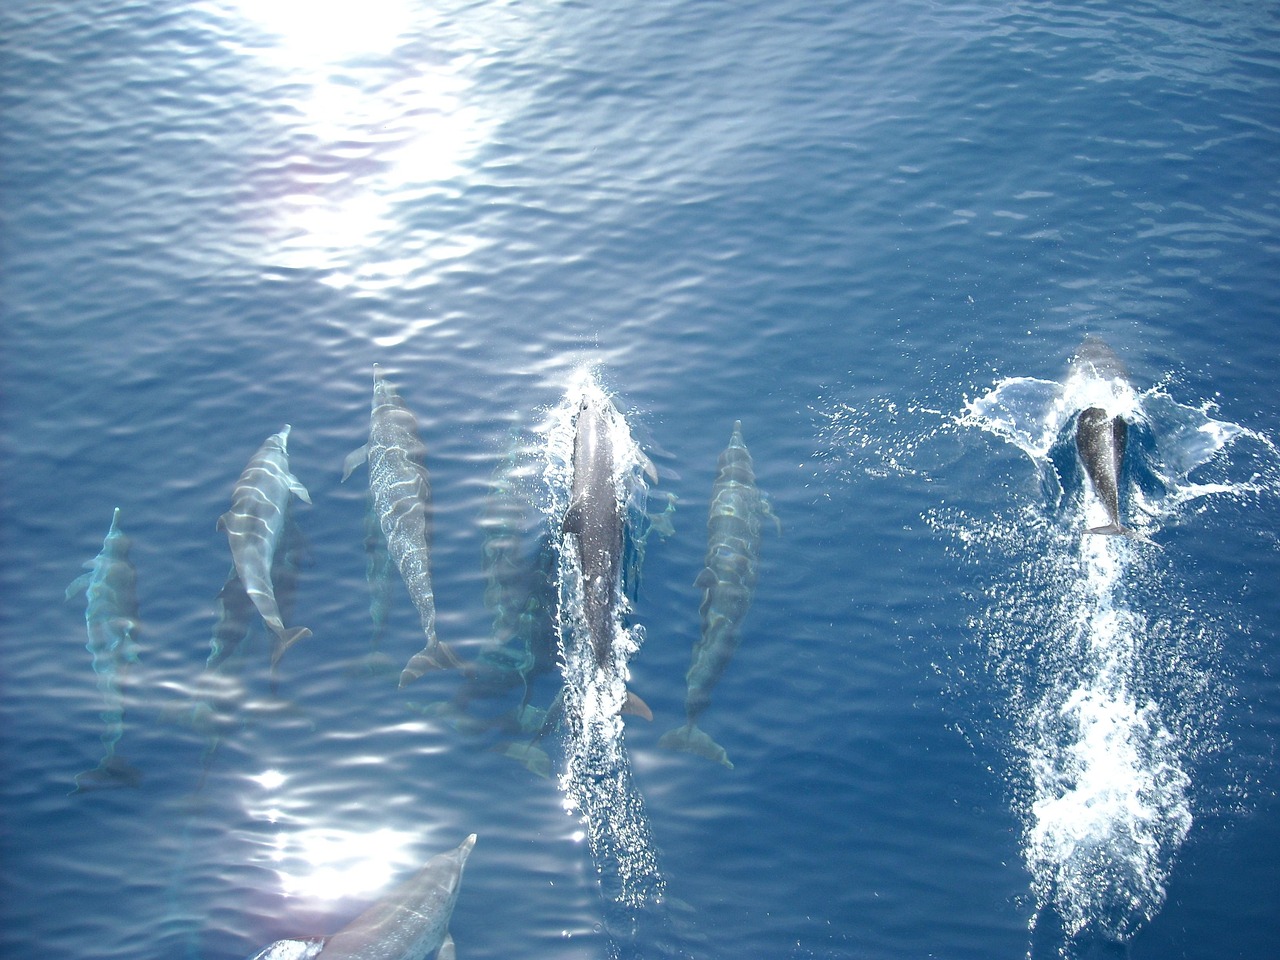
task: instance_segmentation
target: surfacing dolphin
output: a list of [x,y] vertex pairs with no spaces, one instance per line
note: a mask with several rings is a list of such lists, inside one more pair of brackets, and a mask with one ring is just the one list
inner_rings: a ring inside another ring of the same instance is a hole
[[273,669],[287,649],[299,640],[312,635],[306,627],[285,628],[278,608],[272,576],[272,566],[289,516],[290,496],[296,496],[307,503],[311,502],[308,491],[289,470],[287,441],[291,428],[287,423],[280,431],[267,439],[249,462],[234,488],[231,508],[219,518],[217,527],[227,534],[235,568],[244,590],[277,639],[272,656]]
[[67,600],[83,595],[86,599],[87,648],[92,655],[95,674],[105,707],[101,715],[105,725],[101,740],[107,751],[97,767],[77,775],[75,793],[102,787],[137,786],[141,774],[114,751],[123,733],[123,701],[121,686],[128,665],[137,661],[138,613],[136,599],[136,574],[128,558],[130,542],[119,526],[121,510],[117,507],[101,550],[94,560],[86,562],[87,572],[76,578],[66,589]]
[[[1125,455],[1128,427],[1122,416],[1112,415],[1101,406],[1091,406],[1078,413],[1075,436],[1077,452],[1093,489],[1108,517],[1108,524],[1087,529],[1089,533],[1107,535],[1132,535],[1133,531],[1123,525],[1120,518],[1119,485]],[[1086,337],[1073,358],[1071,365],[1072,376],[1115,381],[1127,381],[1127,374],[1120,360],[1106,343],[1096,337]]]
[[[588,391],[579,402],[575,428],[571,498],[562,526],[563,534],[572,535],[572,547],[576,552],[581,575],[585,623],[598,670],[612,669],[614,633],[619,627],[617,601],[620,590],[624,536],[623,504],[618,490],[616,461],[611,432],[617,415],[610,401],[597,391]],[[652,713],[640,698],[628,691],[623,711],[633,713],[652,719]]]
[[277,941],[253,956],[250,960],[385,960],[424,960],[433,956],[443,960],[454,960],[456,952],[448,927],[458,896],[464,866],[476,840],[473,833],[454,850],[433,857],[420,871],[331,937],[295,938]]
[[429,670],[458,668],[459,662],[450,649],[437,638],[435,626],[436,614],[430,567],[430,483],[424,463],[425,447],[419,435],[416,420],[392,385],[384,379],[379,365],[375,364],[369,442],[348,455],[344,462],[343,481],[362,462],[368,461],[370,492],[389,553],[395,561],[420,618],[427,645],[410,659],[400,675],[400,688]]
[[701,636],[694,648],[691,666],[687,673],[686,724],[668,732],[659,740],[659,746],[690,752],[733,768],[725,750],[695,724],[709,704],[711,694],[740,643],[740,626],[751,602],[757,580],[762,518],[768,517],[781,529],[768,501],[756,486],[752,459],[742,437],[741,422],[736,420],[729,444],[719,457],[718,474],[713,484],[708,521],[708,544],[705,565],[694,584],[704,591],[700,608]]

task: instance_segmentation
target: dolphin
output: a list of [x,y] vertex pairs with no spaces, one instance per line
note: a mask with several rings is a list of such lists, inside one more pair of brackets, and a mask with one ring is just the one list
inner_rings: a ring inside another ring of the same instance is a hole
[[450,649],[437,638],[435,627],[436,614],[430,567],[430,510],[431,494],[428,474],[423,462],[425,447],[419,435],[416,420],[392,385],[384,379],[379,365],[375,364],[369,442],[348,455],[344,462],[343,481],[362,463],[368,461],[370,491],[389,553],[395,561],[420,618],[427,645],[410,659],[400,675],[400,688],[429,670],[457,668],[459,661]]
[[725,750],[695,724],[710,702],[710,695],[740,643],[740,627],[751,601],[757,580],[762,518],[768,517],[781,529],[767,499],[756,487],[752,458],[743,440],[741,422],[736,420],[728,446],[719,457],[717,476],[713,484],[708,521],[708,543],[705,565],[694,584],[704,591],[701,606],[701,637],[695,645],[690,668],[687,673],[686,724],[663,734],[659,746],[691,752],[732,768]]
[[420,871],[333,936],[296,938],[277,941],[253,956],[250,960],[423,960],[433,956],[443,960],[454,960],[455,948],[448,926],[459,892],[463,869],[476,840],[473,833],[453,850],[433,857]]
[[76,793],[99,787],[137,786],[141,774],[115,753],[115,748],[123,733],[123,702],[121,684],[128,665],[137,661],[138,615],[136,597],[136,575],[128,557],[130,541],[120,528],[120,510],[117,506],[101,550],[94,560],[86,562],[87,572],[76,578],[66,589],[67,600],[83,595],[86,599],[87,648],[92,655],[98,686],[106,707],[101,715],[106,727],[101,738],[107,752],[97,767],[76,775]]
[[[615,456],[611,432],[616,412],[606,397],[589,392],[580,400],[575,427],[571,496],[562,527],[563,533],[571,535],[581,571],[585,622],[598,669],[610,669],[613,662],[612,648],[618,623],[617,601],[624,545],[624,517],[616,480]],[[623,710],[652,719],[652,713],[640,698],[629,692]]]
[[267,439],[246,466],[233,491],[231,508],[219,518],[217,527],[227,534],[235,568],[244,589],[263,619],[278,638],[271,658],[273,668],[290,645],[312,634],[308,627],[285,628],[277,603],[272,577],[272,566],[289,516],[290,496],[296,496],[307,503],[311,502],[308,491],[289,470],[287,441],[291,428],[287,423],[280,431]]
[[[1087,529],[1089,533],[1108,535],[1131,535],[1132,531],[1120,522],[1119,480],[1124,460],[1128,426],[1123,417],[1111,414],[1101,406],[1091,406],[1078,413],[1075,436],[1077,452],[1095,494],[1105,509],[1109,522],[1104,525]],[[1127,375],[1123,364],[1107,344],[1098,338],[1090,336],[1085,338],[1072,360],[1071,375],[1102,380],[1127,381]]]

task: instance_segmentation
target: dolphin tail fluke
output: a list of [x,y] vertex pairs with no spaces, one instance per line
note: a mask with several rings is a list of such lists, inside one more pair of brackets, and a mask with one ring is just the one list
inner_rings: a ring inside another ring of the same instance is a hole
[[532,743],[510,742],[493,747],[491,751],[515,760],[524,766],[531,772],[545,779],[549,779],[552,771],[552,762],[550,757],[544,750]]
[[733,765],[723,748],[692,722],[672,730],[662,736],[659,741],[659,746],[669,749],[692,753],[723,765],[732,770]]
[[312,635],[311,629],[304,627],[290,629],[286,629],[278,633],[278,638],[272,656],[272,668],[274,669],[287,649],[300,640]]
[[402,688],[429,671],[455,669],[461,668],[462,663],[447,645],[437,640],[412,657],[402,671],[398,686]]
[[627,690],[625,700],[621,710],[622,714],[639,716],[648,721],[652,721],[653,717],[652,711],[649,707],[640,697],[630,690]]
[[142,773],[122,758],[114,754],[103,759],[97,767],[80,773],[75,777],[76,787],[71,793],[75,794],[100,789],[107,789],[139,786]]
[[1132,531],[1120,524],[1112,522],[1102,526],[1088,528],[1087,532],[1091,534],[1116,536],[1125,535],[1131,535]]

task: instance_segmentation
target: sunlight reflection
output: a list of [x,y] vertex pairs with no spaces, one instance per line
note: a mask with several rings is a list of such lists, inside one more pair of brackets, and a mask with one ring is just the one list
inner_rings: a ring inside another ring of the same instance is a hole
[[[419,237],[403,223],[405,210],[421,209],[420,201],[441,189],[440,184],[465,173],[467,163],[489,136],[493,123],[468,98],[473,84],[467,75],[477,56],[429,46],[435,12],[406,0],[363,0],[359,2],[311,4],[296,0],[223,0],[226,10],[254,36],[242,49],[278,72],[290,91],[286,111],[291,155],[277,159],[262,173],[269,178],[283,178],[262,191],[270,204],[266,226],[270,263],[292,269],[319,270],[335,278],[334,286],[367,288],[402,282],[411,268],[417,274],[436,260],[466,255],[476,244],[453,248],[421,243]],[[399,247],[406,242],[417,247],[409,259]]]
[[311,828],[291,833],[277,833],[271,859],[278,864],[276,869],[285,895],[321,899],[330,899],[375,894],[413,862],[407,854],[413,848],[414,836],[404,832],[385,828],[369,833],[362,833],[320,828]]

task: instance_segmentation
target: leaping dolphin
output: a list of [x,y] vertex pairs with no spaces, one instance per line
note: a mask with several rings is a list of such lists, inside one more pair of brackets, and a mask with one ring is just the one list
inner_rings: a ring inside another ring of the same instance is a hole
[[[617,471],[611,433],[615,412],[608,398],[589,391],[580,401],[575,426],[571,496],[562,527],[563,533],[571,535],[580,565],[585,621],[598,669],[609,669],[613,661],[613,643],[618,624],[617,600],[624,543],[624,520],[616,476]],[[633,712],[652,720],[652,713],[644,702],[628,691],[624,712]]]
[[[1119,480],[1124,460],[1128,427],[1122,416],[1112,415],[1101,406],[1089,406],[1077,416],[1075,440],[1077,451],[1093,490],[1106,512],[1109,522],[1104,525],[1087,529],[1089,533],[1107,535],[1131,535],[1132,531],[1122,524],[1120,517]],[[1072,374],[1101,380],[1126,381],[1127,376],[1122,363],[1106,343],[1096,337],[1086,337],[1072,361]]]
[[295,495],[307,503],[311,502],[308,491],[289,470],[287,441],[291,428],[287,423],[280,431],[267,439],[249,462],[234,488],[231,508],[219,518],[217,528],[227,533],[235,568],[243,587],[261,616],[278,638],[272,656],[273,669],[287,648],[312,633],[305,627],[285,628],[277,605],[271,571],[282,533],[288,520],[290,497]]
[[120,528],[120,510],[117,506],[101,550],[94,560],[86,562],[87,572],[76,578],[66,589],[67,600],[83,595],[86,599],[87,648],[91,654],[105,708],[101,715],[106,727],[101,737],[106,753],[97,767],[77,775],[75,793],[99,787],[137,786],[141,774],[114,751],[123,733],[123,703],[121,683],[128,665],[137,659],[136,633],[138,628],[135,572],[128,558],[130,541]]
[[295,938],[277,941],[253,956],[251,960],[423,960],[433,956],[441,960],[455,960],[455,947],[448,926],[459,892],[463,869],[476,840],[473,833],[454,850],[435,856],[415,875],[331,937]]
[[690,752],[732,768],[725,750],[695,724],[709,704],[711,694],[740,643],[740,626],[751,602],[757,580],[762,518],[767,517],[780,527],[768,501],[756,486],[752,459],[742,437],[741,421],[735,421],[730,442],[719,458],[718,473],[713,485],[708,521],[708,544],[705,565],[694,584],[704,591],[700,608],[701,636],[694,648],[691,665],[687,673],[686,724],[668,732],[659,740],[659,746]]
[[344,462],[343,481],[362,462],[368,461],[370,491],[387,547],[417,608],[426,638],[425,647],[408,661],[400,676],[400,688],[429,670],[457,668],[460,663],[451,650],[437,638],[435,626],[436,614],[430,567],[430,510],[431,494],[428,474],[423,462],[425,446],[419,435],[416,420],[392,385],[384,379],[379,365],[375,364],[369,442],[348,455]]

